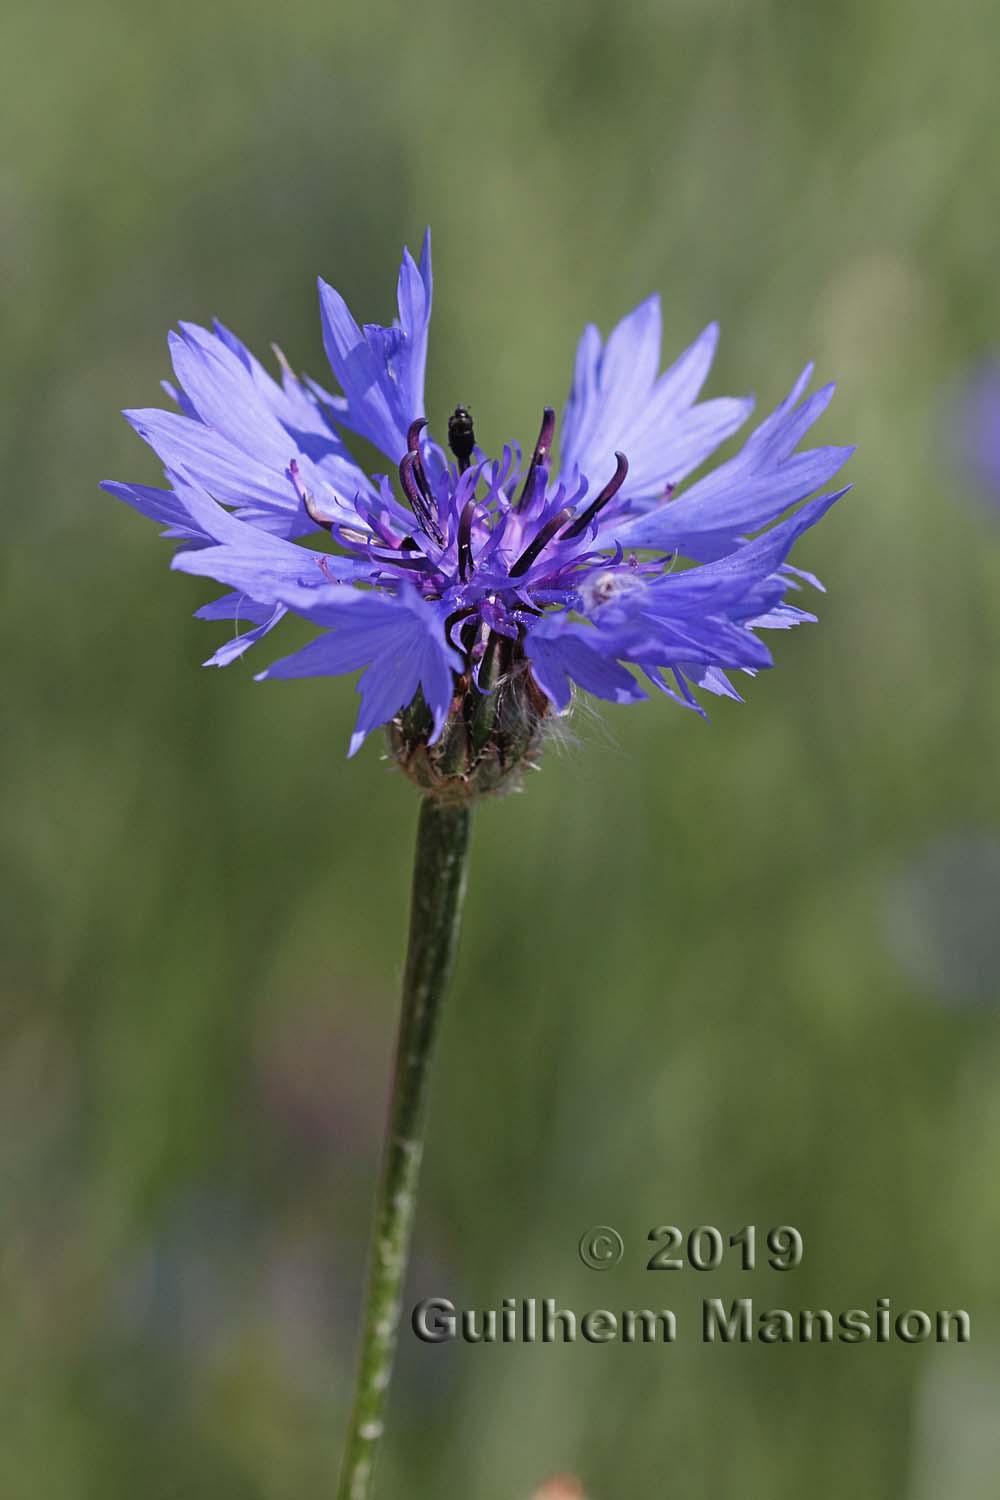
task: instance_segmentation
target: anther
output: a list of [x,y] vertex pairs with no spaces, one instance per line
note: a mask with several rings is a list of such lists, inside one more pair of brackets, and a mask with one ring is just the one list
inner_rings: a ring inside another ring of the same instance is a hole
[[[447,637],[459,650],[463,649],[461,637],[466,625],[479,612],[476,605],[464,607],[454,612],[445,619],[444,628]],[[460,625],[462,626],[457,641],[454,634],[455,628]]]
[[418,470],[419,455],[409,450],[404,456],[399,466],[400,482],[407,499],[425,534],[429,536],[439,545],[444,546],[444,537],[432,512],[430,501],[417,479],[418,471],[422,477],[422,467]]
[[546,465],[550,455],[555,426],[555,413],[553,409],[546,407],[543,412],[543,416],[539,434],[521,493],[516,503],[518,507],[523,506],[533,493],[535,477],[539,469]]
[[413,455],[413,473],[430,515],[434,516],[436,509],[436,501],[424,468],[422,455],[419,444],[419,434],[426,425],[426,418],[419,418],[410,424],[407,435],[407,451]]
[[456,458],[460,472],[464,472],[470,466],[472,454],[475,447],[475,436],[472,416],[468,409],[458,405],[448,421],[448,438],[449,446]]
[[573,539],[581,535],[591,524],[599,513],[619,491],[628,473],[628,460],[622,452],[616,452],[617,465],[615,474],[609,482],[595,499],[579,517],[575,519],[563,534],[563,539]]
[[473,563],[471,549],[471,538],[472,524],[476,508],[476,503],[475,499],[470,499],[464,507],[459,521],[457,546],[459,577],[462,582],[466,582],[473,572]]
[[563,508],[546,525],[542,527],[533,540],[517,559],[510,569],[510,577],[519,577],[525,574],[550,541],[560,530],[572,516],[572,511],[568,508]]

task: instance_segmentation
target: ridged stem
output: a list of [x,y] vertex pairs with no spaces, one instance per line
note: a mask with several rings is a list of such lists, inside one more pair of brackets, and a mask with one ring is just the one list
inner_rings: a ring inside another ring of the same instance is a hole
[[382,1438],[416,1204],[431,1058],[443,996],[447,988],[457,946],[466,881],[471,815],[470,803],[445,803],[425,796],[420,809],[414,865],[407,956],[403,982],[401,1012],[387,1128],[375,1207],[373,1235],[357,1377],[337,1500],[367,1500],[371,1496],[374,1462]]

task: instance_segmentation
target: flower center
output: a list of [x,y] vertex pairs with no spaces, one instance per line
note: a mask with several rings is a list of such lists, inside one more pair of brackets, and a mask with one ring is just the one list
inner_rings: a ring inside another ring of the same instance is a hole
[[[628,472],[628,459],[618,451],[615,474],[594,499],[578,514],[575,503],[563,504],[565,492],[561,484],[551,503],[546,497],[555,425],[555,410],[546,406],[534,448],[517,499],[502,501],[504,509],[492,546],[488,542],[482,556],[473,556],[477,519],[484,506],[489,507],[491,496],[480,502],[475,496],[479,471],[469,475],[476,446],[473,418],[468,408],[459,404],[448,419],[448,444],[458,464],[459,485],[450,503],[457,506],[456,516],[446,518],[428,478],[419,440],[427,421],[421,418],[409,424],[406,450],[398,469],[403,492],[424,536],[445,550],[453,540],[459,583],[468,585],[484,557],[488,565],[493,558],[507,519],[514,521],[513,531],[522,548],[506,572],[510,580],[523,580],[550,544],[579,541],[620,491]],[[436,566],[410,537],[395,546],[407,549],[407,555],[384,559],[411,571],[433,572]],[[495,496],[502,481],[494,474],[491,495]],[[563,562],[571,567],[576,557],[576,548],[572,557],[566,557]]]

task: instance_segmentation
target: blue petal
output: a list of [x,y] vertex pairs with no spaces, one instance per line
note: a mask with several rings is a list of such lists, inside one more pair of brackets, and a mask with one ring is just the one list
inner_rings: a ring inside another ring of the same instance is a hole
[[203,540],[206,535],[202,527],[195,522],[179,498],[173,491],[139,485],[133,485],[112,481],[102,481],[100,487],[107,492],[124,501],[143,514],[168,528],[164,535],[180,540]]
[[365,566],[350,559],[307,549],[249,524],[226,511],[184,473],[171,474],[175,494],[191,526],[208,545],[179,551],[171,561],[173,570],[209,577],[242,591],[259,602],[281,603],[281,591],[314,577],[317,585],[327,586],[329,578],[354,579],[365,574]]
[[532,673],[541,688],[559,710],[568,707],[571,695],[570,678],[586,691],[607,700],[621,703],[641,700],[647,696],[631,674],[604,648],[606,644],[598,632],[570,622],[565,614],[546,617],[527,633],[524,649],[532,664]]
[[318,591],[290,591],[289,602],[300,613],[332,628],[298,652],[273,664],[260,678],[335,675],[366,667],[357,687],[363,699],[349,754],[354,754],[367,734],[411,702],[420,688],[432,714],[434,726],[431,743],[440,738],[454,695],[453,671],[461,669],[461,657],[445,641],[442,613],[406,586],[398,597],[329,587]]
[[239,658],[277,625],[287,612],[284,606],[278,605],[273,608],[267,619],[254,629],[240,634],[225,642],[206,661],[203,665],[222,667],[230,664]]
[[265,515],[273,516],[283,535],[297,535],[317,529],[307,515],[287,475],[271,470],[237,449],[227,440],[200,423],[177,414],[155,409],[127,411],[123,413],[140,436],[154,448],[166,468],[186,470],[197,477],[200,484],[219,501],[232,505],[252,503]]
[[175,371],[183,390],[175,393],[183,414],[151,409],[125,412],[134,429],[154,448],[167,468],[188,470],[217,500],[242,507],[243,518],[283,536],[299,536],[316,529],[289,478],[289,464],[297,459],[302,483],[315,495],[327,514],[347,521],[353,514],[351,503],[358,492],[370,493],[370,482],[352,461],[341,439],[323,415],[318,400],[286,370],[285,387],[279,386],[234,335],[218,323],[215,332],[184,322],[180,334],[169,335]]
[[759,595],[753,591],[763,586],[783,592],[789,580],[780,570],[795,542],[824,516],[835,503],[849,492],[850,485],[835,492],[808,502],[796,513],[753,540],[737,546],[726,556],[682,572],[665,575],[650,586],[649,592],[657,595],[657,606],[676,612],[715,612],[757,602]]
[[678,498],[634,518],[614,523],[614,537],[624,546],[667,550],[680,549],[689,558],[711,559],[724,553],[749,532],[757,531],[792,506],[826,485],[854,452],[854,447],[824,447],[796,454],[792,450],[829,403],[834,386],[826,386],[798,405],[812,367],[803,372],[785,401],[750,436],[740,453],[700,480]]
[[234,620],[238,622],[248,621],[255,624],[263,624],[272,616],[274,606],[255,602],[242,592],[234,591],[204,605],[195,612],[195,618],[207,620]]
[[368,439],[395,464],[405,452],[407,431],[413,421],[424,414],[424,383],[432,291],[429,230],[425,236],[419,268],[408,251],[404,251],[397,291],[399,322],[389,327],[369,323],[361,330],[340,294],[320,278],[319,287],[324,345],[330,365],[346,397],[346,407],[339,418],[347,428]]
[[621,495],[638,505],[661,498],[667,485],[677,483],[702,463],[746,418],[754,404],[748,399],[725,399],[695,404],[710,367],[718,336],[717,325],[710,325],[665,373],[657,378],[660,353],[661,321],[659,301],[655,296],[640,305],[614,329],[602,351],[599,331],[589,326],[580,341],[572,391],[565,411],[561,444],[561,461],[564,474],[575,466],[588,477],[592,491],[598,491],[614,473],[616,451],[623,451],[629,459],[629,473]]
[[[702,711],[691,693],[687,677],[714,693],[738,698],[723,669],[736,668],[753,673],[773,664],[769,649],[753,632],[755,628],[786,628],[812,617],[781,600],[790,580],[781,568],[793,544],[846,490],[810,502],[795,515],[722,559],[634,586],[593,609],[591,626],[569,623],[565,615],[547,616],[530,628],[524,645],[539,684],[559,708],[569,703],[570,678],[606,698],[622,687],[623,662],[640,667],[661,690],[685,705]],[[662,669],[673,671],[676,691],[663,680]]]

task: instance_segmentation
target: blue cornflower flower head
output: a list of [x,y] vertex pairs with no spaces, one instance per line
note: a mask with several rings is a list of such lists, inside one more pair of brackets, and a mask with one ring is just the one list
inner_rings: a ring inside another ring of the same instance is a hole
[[953,411],[953,437],[958,457],[973,481],[981,498],[995,510],[1000,504],[1000,355],[994,355],[981,363],[966,380],[958,392]]
[[[398,317],[391,326],[357,324],[338,292],[319,282],[324,345],[340,395],[294,374],[281,354],[279,383],[226,327],[182,324],[170,343],[177,384],[164,386],[179,410],[137,410],[125,415],[164,463],[169,489],[108,482],[104,487],[159,523],[180,546],[172,566],[222,583],[229,591],[197,612],[203,618],[251,623],[208,658],[222,666],[247,653],[291,610],[321,628],[315,640],[258,673],[260,678],[322,676],[360,670],[361,709],[349,753],[382,724],[399,761],[420,785],[445,796],[496,790],[533,753],[546,720],[568,708],[575,687],[616,703],[644,699],[646,685],[703,714],[694,689],[739,699],[730,671],[753,675],[773,661],[759,633],[816,618],[786,597],[814,580],[786,560],[795,542],[846,490],[821,494],[853,450],[829,446],[799,452],[799,443],[832,398],[832,384],[806,396],[811,366],[732,458],[691,479],[752,413],[752,399],[699,399],[719,336],[713,324],[662,374],[659,299],[642,302],[604,341],[594,326],[582,334],[554,466],[555,413],[546,406],[536,443],[525,460],[514,442],[492,458],[478,448],[471,413],[460,405],[446,423],[447,450],[429,433],[425,419],[424,380],[432,289],[429,234],[418,262],[405,252],[398,281]],[[367,475],[351,455],[351,435],[364,438],[388,459],[391,473]]]

